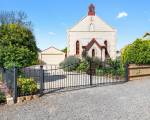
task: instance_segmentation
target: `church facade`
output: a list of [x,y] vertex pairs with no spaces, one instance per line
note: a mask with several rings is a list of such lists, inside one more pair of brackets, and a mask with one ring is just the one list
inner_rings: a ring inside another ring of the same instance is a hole
[[87,16],[83,18],[83,19],[70,29],[68,30],[67,35],[68,41],[68,45],[67,56],[76,56],[80,58],[84,57],[82,56],[84,55],[92,57],[98,57],[101,61],[105,61],[106,58],[111,58],[112,60],[116,58],[116,34],[117,30],[113,28],[102,20],[100,17],[96,16],[95,9],[95,7],[92,3],[89,7],[88,14]]

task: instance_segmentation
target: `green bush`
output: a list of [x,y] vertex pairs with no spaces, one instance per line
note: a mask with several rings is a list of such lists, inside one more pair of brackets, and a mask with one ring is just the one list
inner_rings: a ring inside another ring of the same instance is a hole
[[112,74],[113,70],[111,67],[100,67],[102,68],[97,68],[96,70],[96,74],[99,75],[108,75]]
[[146,40],[138,39],[136,41],[131,44],[127,46],[122,50],[121,59],[123,65],[127,64],[125,63],[134,64],[150,64],[150,40]]
[[0,104],[3,103],[5,103],[6,102],[6,98],[4,94],[4,92],[3,94],[0,90]]
[[93,67],[96,66],[94,67],[98,67],[102,66],[102,64],[101,60],[97,57],[92,57],[86,56],[85,60],[89,62],[88,63],[92,62],[91,63]]
[[92,60],[92,62],[95,66],[99,67],[102,66],[102,63],[100,59],[96,57],[95,56]]
[[111,67],[117,70],[117,69],[121,67],[121,61],[119,60],[112,60],[114,61],[110,60],[109,63],[110,67]]
[[76,70],[76,69],[80,63],[80,59],[74,56],[71,56],[67,57],[61,64],[60,62],[60,67],[66,71],[71,71]]
[[86,72],[89,68],[89,62],[85,60],[83,60],[79,65],[77,68],[77,71]]
[[19,67],[24,67],[36,64],[37,63],[38,55],[38,47],[37,49],[35,38],[33,34],[32,30],[31,30],[24,26],[17,24],[7,24],[9,25],[4,24],[2,25],[0,25],[0,61],[0,66],[3,67],[7,68],[11,68],[15,65]]
[[124,76],[124,70],[125,72],[124,67],[122,67],[121,61],[117,60],[111,61],[113,60],[109,60],[109,62],[108,60],[106,64],[109,66],[103,66],[96,69],[96,74],[99,75],[109,75],[116,76],[116,75],[120,76]]
[[29,78],[19,78],[17,82],[18,82],[18,89],[20,94],[23,95],[28,95],[35,94],[37,91],[37,83],[33,80],[35,79]]

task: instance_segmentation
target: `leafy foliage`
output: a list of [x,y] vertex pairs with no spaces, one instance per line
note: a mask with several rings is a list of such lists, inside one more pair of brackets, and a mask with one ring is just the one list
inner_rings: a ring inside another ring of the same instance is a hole
[[74,56],[70,56],[68,57],[61,63],[60,64],[60,68],[61,66],[64,70],[71,71],[76,70],[76,69],[78,66],[80,62],[80,59]]
[[67,53],[67,47],[65,47],[62,51],[62,52]]
[[89,62],[87,60],[83,60],[79,65],[77,68],[77,71],[86,72],[89,68]]
[[98,67],[102,66],[102,62],[98,57],[94,57],[92,60],[92,63],[94,63],[94,65]]
[[106,62],[108,63],[104,63],[108,66],[102,66],[98,68],[97,69],[96,71],[97,75],[110,75],[115,76],[116,75],[120,76],[124,76],[125,70],[121,63],[121,61],[117,60],[111,61],[113,60],[109,60],[109,61]]
[[150,40],[145,40],[137,39],[136,41],[129,45],[125,47],[122,51],[122,52],[121,58],[123,65],[128,62],[128,63],[139,64],[150,64]]
[[17,67],[22,67],[32,65],[36,63],[37,61],[37,52],[38,48],[37,48],[35,39],[31,31],[27,28],[20,25],[14,24],[11,24],[7,25],[1,25],[0,28],[0,66],[3,67],[10,68],[14,66],[15,65],[19,66]]
[[5,94],[0,91],[0,104],[3,103],[7,102],[6,101],[6,96],[4,95]]
[[18,85],[18,89],[20,94],[23,95],[29,95],[33,94],[37,92],[37,83],[33,80],[35,79],[29,78],[19,78],[17,82],[19,83],[17,83]]

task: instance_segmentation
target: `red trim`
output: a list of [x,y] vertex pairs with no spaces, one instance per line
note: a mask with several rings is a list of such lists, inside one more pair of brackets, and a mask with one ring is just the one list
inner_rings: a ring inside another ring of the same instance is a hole
[[[107,46],[105,45],[106,46],[101,46],[96,40],[94,37],[88,44],[87,46],[83,46],[81,47],[87,51],[89,51],[91,47],[92,47],[94,43],[99,47],[100,50],[101,48],[101,53],[103,48],[105,49],[105,56],[111,57],[110,56],[107,50]],[[102,56],[102,53],[101,54]]]
[[94,37],[88,44],[87,46],[83,46],[81,47],[86,49],[86,51],[90,51],[88,50],[93,46],[94,42],[100,49],[103,48],[107,48],[105,46],[101,46],[95,39]]

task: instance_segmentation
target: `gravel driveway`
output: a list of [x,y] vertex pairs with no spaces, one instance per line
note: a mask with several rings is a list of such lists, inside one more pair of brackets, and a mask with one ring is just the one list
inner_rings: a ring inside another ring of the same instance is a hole
[[0,107],[0,120],[150,120],[150,80],[140,80],[142,81],[136,80],[138,81],[132,81],[127,83],[116,85],[107,86],[90,88],[79,90],[54,94],[48,94],[36,100],[30,101],[26,103],[9,106]]

